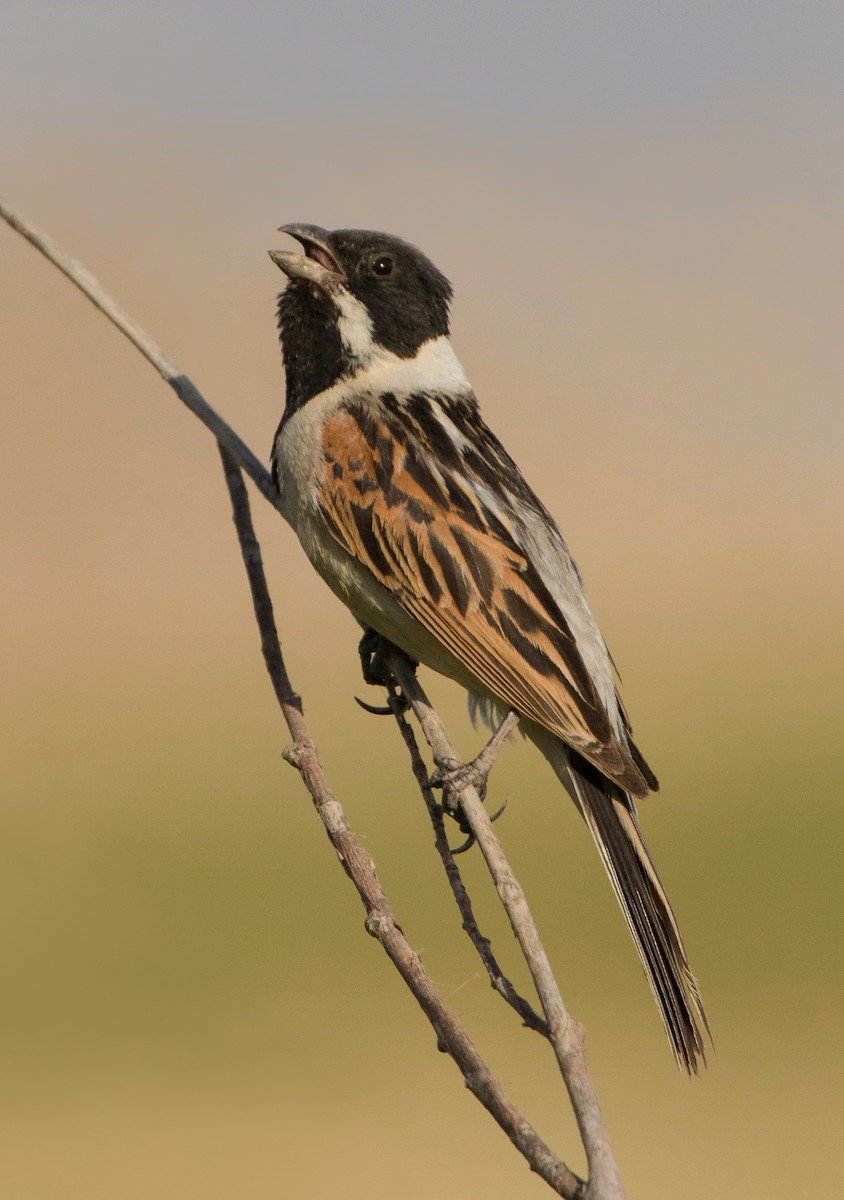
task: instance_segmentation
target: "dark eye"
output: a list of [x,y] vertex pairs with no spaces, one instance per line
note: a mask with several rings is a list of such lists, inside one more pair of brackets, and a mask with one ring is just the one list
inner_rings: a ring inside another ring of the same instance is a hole
[[380,276],[386,276],[392,273],[394,264],[392,259],[388,256],[381,256],[373,261],[372,266],[373,273]]

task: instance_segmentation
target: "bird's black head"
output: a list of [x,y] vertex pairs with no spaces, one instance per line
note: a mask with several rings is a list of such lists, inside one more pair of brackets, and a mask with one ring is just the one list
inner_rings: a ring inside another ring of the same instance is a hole
[[342,377],[355,374],[380,357],[413,358],[422,344],[448,333],[448,307],[452,292],[450,283],[425,255],[407,242],[388,234],[357,230],[328,231],[313,225],[295,224],[281,227],[302,244],[304,254],[272,250],[271,257],[291,280],[279,301],[279,324],[287,381],[287,415]]

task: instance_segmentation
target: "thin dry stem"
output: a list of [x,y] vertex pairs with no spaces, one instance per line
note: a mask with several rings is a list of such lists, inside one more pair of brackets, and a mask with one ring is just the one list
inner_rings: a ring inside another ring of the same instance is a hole
[[195,416],[206,426],[252,480],[266,500],[274,507],[279,508],[279,498],[269,473],[258,458],[231,427],[207,402],[189,378],[180,372],[154,340],[113,298],[87,268],[62,250],[48,234],[13,210],[4,200],[0,197],[0,216],[70,279],[88,298],[128,339],[153,366]]
[[439,854],[462,920],[462,926],[476,950],[488,974],[492,987],[517,1012],[525,1026],[549,1038],[550,1034],[547,1024],[524,997],[520,995],[510,979],[505,975],[492,951],[490,940],[482,933],[475,917],[472,904],[448,841],[442,807],[435,799],[424,760],[421,755],[415,734],[404,713],[404,705],[393,688],[391,694],[391,707],[409,752],[413,772],[429,813],[434,831],[435,846]]
[[[511,868],[475,785],[458,783],[460,807],[484,857],[500,898],[533,978],[559,1067],[570,1097],[589,1163],[589,1196],[621,1200],[624,1194],[598,1100],[586,1063],[583,1029],[567,1012],[523,891]],[[433,709],[406,658],[400,652],[387,655],[387,664],[419,722],[438,767],[448,769],[458,760],[441,719]]]

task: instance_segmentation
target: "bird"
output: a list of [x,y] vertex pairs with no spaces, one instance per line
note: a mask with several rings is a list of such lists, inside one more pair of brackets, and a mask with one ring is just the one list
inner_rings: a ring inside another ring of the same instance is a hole
[[295,223],[280,227],[303,251],[270,250],[270,257],[287,278],[277,309],[286,391],[283,414],[273,442],[271,465],[282,511],[315,569],[366,630],[375,632],[415,661],[457,681],[469,692],[470,710],[491,723],[511,709],[519,716],[519,728],[544,756],[585,819],[629,927],[679,1067],[695,1075],[704,1063],[709,1024],[675,917],[640,832],[635,802],[658,789],[658,780],[634,742],[610,655],[587,600],[581,574],[556,523],[480,413],[479,404],[450,340],[451,283],[423,252],[399,237],[379,232]]

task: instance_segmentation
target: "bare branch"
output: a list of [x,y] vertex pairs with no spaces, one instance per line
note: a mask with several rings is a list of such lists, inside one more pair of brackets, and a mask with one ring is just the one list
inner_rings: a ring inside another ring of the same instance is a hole
[[[573,1108],[589,1163],[589,1185],[587,1196],[610,1200],[621,1200],[624,1194],[595,1090],[586,1064],[583,1029],[567,1012],[522,889],[512,870],[475,786],[470,782],[459,786],[460,806],[471,831],[478,843],[531,973],[550,1032],[550,1038]],[[439,717],[433,709],[404,655],[395,652],[388,655],[388,665],[419,722],[437,765],[447,771],[459,760]]]
[[61,249],[47,233],[17,213],[0,197],[0,216],[57,267],[128,339],[153,366],[195,416],[203,423],[253,481],[266,500],[274,507],[279,508],[279,497],[265,466],[224,419],[211,407],[188,377],[180,372],[151,337],[113,298],[100,283],[84,266]]
[[471,901],[447,838],[442,806],[435,800],[425,764],[421,756],[415,734],[404,714],[405,706],[393,690],[391,697],[391,706],[411,759],[412,768],[430,816],[434,831],[436,848],[440,856],[462,920],[462,926],[475,948],[487,972],[492,986],[519,1015],[524,1025],[549,1039],[550,1033],[547,1024],[505,975],[492,951],[490,940],[482,934],[475,917]]

